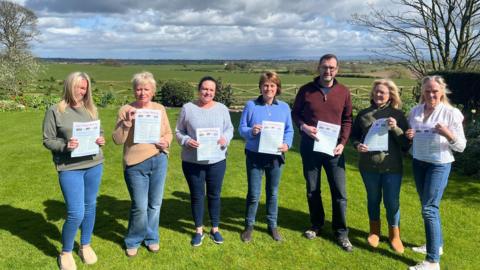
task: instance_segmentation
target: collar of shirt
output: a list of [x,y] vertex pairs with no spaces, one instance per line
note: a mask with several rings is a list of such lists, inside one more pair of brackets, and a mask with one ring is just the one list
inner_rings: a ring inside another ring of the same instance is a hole
[[[263,99],[263,96],[261,95],[255,100],[255,104],[260,105],[265,105],[265,103]],[[275,96],[272,102],[272,104],[278,105],[278,102]]]

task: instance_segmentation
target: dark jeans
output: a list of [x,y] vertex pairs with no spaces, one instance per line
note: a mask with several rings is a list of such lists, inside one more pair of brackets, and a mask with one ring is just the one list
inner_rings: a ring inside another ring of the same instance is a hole
[[332,204],[332,228],[337,238],[348,237],[348,229],[346,223],[346,211],[347,205],[346,190],[345,167],[345,161],[343,155],[333,157],[323,153],[313,151],[313,141],[302,138],[300,150],[303,166],[303,172],[306,182],[307,197],[312,227],[320,229],[324,225],[325,219],[325,214],[321,194],[321,169],[324,168],[330,188]]
[[400,205],[399,201],[402,178],[402,173],[379,173],[360,171],[367,193],[367,200],[369,220],[374,221],[380,221],[380,206],[382,199],[382,193],[383,195],[383,202],[385,207],[388,224],[392,227],[398,227],[400,222]]
[[221,203],[220,199],[223,180],[226,168],[226,160],[221,161],[213,164],[201,164],[191,163],[183,161],[182,166],[183,172],[188,183],[190,191],[192,214],[194,219],[195,227],[199,227],[203,226],[204,205],[205,191],[205,185],[206,187],[209,216],[213,227],[219,227]]
[[279,162],[272,162],[269,164],[262,164],[262,162],[258,162],[246,155],[246,163],[248,183],[248,191],[246,201],[246,209],[245,226],[253,226],[254,224],[261,193],[262,179],[264,172],[266,180],[265,186],[266,198],[266,205],[268,226],[271,228],[277,228],[278,204],[278,189],[283,168],[283,164]]

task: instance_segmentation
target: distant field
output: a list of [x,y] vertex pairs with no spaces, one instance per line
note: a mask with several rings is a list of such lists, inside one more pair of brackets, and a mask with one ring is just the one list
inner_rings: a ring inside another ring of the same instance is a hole
[[[228,71],[224,70],[224,66],[216,64],[194,65],[133,65],[111,66],[99,64],[67,64],[55,63],[53,64],[47,64],[44,72],[41,76],[38,85],[34,86],[29,92],[43,94],[49,87],[52,94],[56,93],[60,94],[63,79],[70,73],[74,71],[83,71],[89,74],[93,78],[95,91],[100,92],[112,91],[119,99],[123,100],[131,96],[131,88],[130,81],[133,74],[143,71],[149,71],[153,73],[156,79],[161,81],[172,79],[180,80],[189,82],[195,85],[202,76],[209,75],[217,78],[221,78],[224,83],[232,86],[236,100],[236,105],[243,105],[245,101],[258,95],[258,81],[260,73],[264,70],[271,70],[267,67],[260,67],[251,72],[239,71]],[[282,82],[283,90],[282,99],[288,101],[293,99],[299,87],[304,84],[312,80],[313,75],[284,74],[280,74]],[[365,97],[370,89],[373,78],[362,78],[338,77],[339,81],[350,87],[353,95],[359,97]],[[415,80],[407,79],[396,79],[395,82],[410,95],[412,86],[416,84]],[[271,69],[285,72],[285,67],[277,66]]]

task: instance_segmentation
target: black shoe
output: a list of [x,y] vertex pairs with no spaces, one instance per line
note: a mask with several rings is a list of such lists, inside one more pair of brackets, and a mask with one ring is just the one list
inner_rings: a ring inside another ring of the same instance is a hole
[[275,227],[276,228],[271,228],[269,227],[268,229],[269,233],[273,239],[273,240],[278,241],[282,241],[282,238],[278,231],[279,230]]
[[252,240],[253,226],[247,226],[243,232],[241,234],[241,240],[244,242],[250,242]]
[[353,250],[353,246],[349,240],[348,237],[342,237],[337,239],[337,243],[344,251],[348,252],[352,252]]

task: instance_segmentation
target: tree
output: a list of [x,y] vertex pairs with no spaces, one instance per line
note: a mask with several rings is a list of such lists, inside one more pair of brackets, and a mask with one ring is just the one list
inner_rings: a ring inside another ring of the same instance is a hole
[[5,47],[7,51],[12,50],[20,50],[27,49],[30,41],[34,40],[38,34],[37,25],[37,16],[30,10],[18,4],[2,0],[0,2],[0,43]]
[[480,44],[480,0],[392,0],[393,4],[398,4],[400,9],[396,11],[379,9],[372,7],[370,14],[352,14],[351,24],[365,27],[374,32],[382,33],[388,46],[384,49],[375,51],[383,55],[400,59],[406,61],[408,67],[418,76],[426,75],[429,71],[454,70],[461,71],[479,68]]
[[0,87],[7,91],[7,92],[16,96],[22,93],[25,88],[32,82],[40,70],[40,66],[29,50],[29,44],[39,33],[37,29],[37,16],[30,10],[18,4],[7,1],[0,0]]
[[24,50],[20,50],[13,53],[4,54],[0,54],[0,89],[14,96],[22,95],[26,87],[35,80],[36,75],[40,72],[41,68],[40,64],[37,61],[32,54]]

